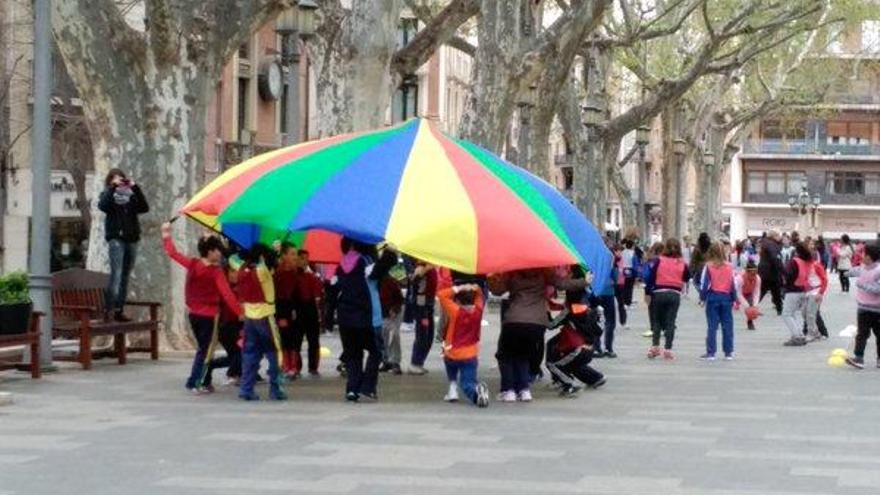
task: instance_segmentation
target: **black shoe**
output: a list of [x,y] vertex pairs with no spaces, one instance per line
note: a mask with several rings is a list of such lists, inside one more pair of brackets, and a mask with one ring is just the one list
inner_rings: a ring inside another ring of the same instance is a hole
[[596,382],[588,386],[593,389],[597,389],[601,387],[606,384],[606,379],[603,377]]
[[385,362],[380,365],[380,366],[378,370],[380,372],[388,372],[394,367],[389,363]]
[[790,347],[797,346],[804,346],[808,343],[806,339],[802,337],[797,337],[799,338],[792,338],[787,341],[782,345]]
[[357,393],[353,392],[348,392],[345,397],[347,401],[355,403],[359,401],[359,396]]
[[618,357],[616,353],[612,351],[607,351],[604,353],[604,357],[614,359]]
[[398,365],[392,365],[392,367],[389,372],[390,374],[395,375],[402,375],[402,370],[400,366]]
[[575,397],[580,390],[580,387],[572,385],[564,385],[558,394],[562,397]]
[[594,352],[592,357],[595,359],[600,359],[606,357],[606,356],[605,352],[601,351],[598,351]]

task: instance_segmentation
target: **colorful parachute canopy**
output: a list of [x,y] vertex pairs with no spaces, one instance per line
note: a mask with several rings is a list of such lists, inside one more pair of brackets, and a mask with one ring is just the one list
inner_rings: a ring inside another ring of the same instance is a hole
[[393,127],[313,141],[270,152],[251,159],[227,171],[194,196],[181,212],[246,246],[257,241],[267,242],[282,232],[307,232],[318,228],[370,243],[389,242],[406,254],[465,273],[489,273],[528,268],[581,264],[595,272],[595,286],[607,281],[612,258],[597,230],[551,185],[470,142],[445,136],[427,119],[415,119]]

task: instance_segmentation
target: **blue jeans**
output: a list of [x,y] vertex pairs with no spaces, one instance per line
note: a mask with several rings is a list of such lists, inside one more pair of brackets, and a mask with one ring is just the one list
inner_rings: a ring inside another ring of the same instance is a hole
[[273,393],[280,390],[278,354],[272,328],[270,327],[269,318],[257,319],[246,319],[244,323],[244,346],[242,354],[242,374],[240,386],[240,395],[252,395],[261,361],[264,355],[268,362],[268,372],[270,389]]
[[447,376],[450,382],[457,382],[465,395],[471,402],[476,403],[477,399],[477,394],[476,390],[477,382],[477,377],[478,359],[474,358],[469,360],[460,361],[448,359],[444,359]]
[[706,346],[707,354],[714,356],[717,350],[717,328],[720,324],[722,332],[722,344],[724,355],[731,355],[734,351],[734,338],[732,308],[732,303],[728,301],[712,301],[710,298],[706,303],[705,309],[708,325],[708,329],[706,341]]
[[105,292],[105,310],[110,311],[122,311],[125,303],[128,292],[128,285],[130,276],[137,250],[137,243],[131,242],[127,242],[117,239],[108,240],[110,269],[110,277],[108,286]]
[[[616,328],[615,299],[614,295],[597,296],[598,305],[603,308],[604,318],[604,343],[605,349],[609,352],[613,352],[614,333]],[[596,352],[602,352],[602,345],[601,341],[597,341]]]
[[[415,311],[415,336],[412,349],[411,364],[419,367],[423,366],[433,344],[435,331],[434,326],[434,309],[432,305],[417,308]],[[423,324],[423,320],[427,320],[427,325]]]

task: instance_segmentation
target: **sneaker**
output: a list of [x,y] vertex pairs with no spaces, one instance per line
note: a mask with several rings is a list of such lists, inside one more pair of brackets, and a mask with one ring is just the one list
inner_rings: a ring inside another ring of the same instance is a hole
[[807,342],[805,338],[799,337],[793,337],[784,343],[783,346],[791,347],[796,346],[803,346],[807,344]]
[[489,403],[489,392],[488,388],[486,384],[481,382],[476,385],[476,392],[477,396],[476,403],[477,407],[483,408],[488,407]]
[[653,346],[649,348],[647,355],[648,359],[653,359],[661,355],[661,351],[659,347]]
[[725,361],[733,361],[734,359],[734,355],[732,354],[726,354],[724,358]]
[[288,398],[287,394],[279,388],[271,390],[269,394],[270,400],[279,401],[286,401]]
[[347,392],[345,397],[346,401],[350,402],[355,403],[359,401],[359,396],[357,393],[353,392]]
[[457,385],[454,383],[450,383],[448,391],[444,397],[444,402],[458,402],[459,398]]
[[596,359],[601,359],[605,357],[606,357],[606,355],[603,351],[599,350],[593,353],[593,358]]
[[497,400],[501,402],[510,403],[516,402],[517,398],[517,394],[511,390],[507,390],[509,391],[504,391],[498,394]]
[[560,397],[575,397],[580,390],[580,386],[570,385],[564,385],[561,389],[559,393]]
[[390,374],[395,375],[402,375],[402,371],[400,367],[400,366],[395,364],[391,370],[389,372]]
[[376,402],[378,401],[378,397],[377,393],[373,392],[369,393],[361,393],[360,396],[361,399],[366,399],[367,402]]
[[606,384],[606,378],[602,377],[596,382],[588,386],[593,389],[597,389],[601,387]]
[[616,353],[612,351],[607,351],[604,353],[604,357],[607,358],[614,359],[618,357]]
[[222,386],[228,387],[235,386],[239,386],[240,384],[240,379],[237,377],[227,377],[224,382]]
[[715,355],[713,354],[708,354],[708,353],[700,356],[700,359],[706,361],[715,361],[716,359]]
[[[854,356],[852,357],[847,357],[845,360],[846,363],[851,366],[858,369],[864,369],[864,359],[860,357]],[[880,360],[878,360],[878,367],[880,367]]]
[[238,397],[243,400],[248,401],[259,401],[260,399],[259,395],[253,392],[252,392],[248,394],[242,393],[240,393]]
[[531,402],[533,399],[532,395],[529,389],[525,389],[525,390],[520,391],[517,397],[517,400],[521,402]]
[[666,360],[670,361],[675,359],[674,353],[673,353],[671,349],[665,349],[663,352],[663,359]]
[[411,365],[408,371],[408,374],[413,375],[420,376],[424,375],[428,373],[427,370],[420,366],[412,365]]
[[378,372],[387,372],[391,370],[393,366],[389,363],[385,362],[383,362],[378,369]]
[[649,330],[649,331],[644,332],[640,335],[645,338],[650,338],[653,336],[653,332]]
[[806,340],[805,338],[806,343],[809,343],[817,341],[822,340],[822,336],[819,334],[814,334],[806,337]]
[[336,367],[336,371],[340,374],[340,376],[344,377],[347,375],[346,371],[345,366],[343,363],[339,363]]

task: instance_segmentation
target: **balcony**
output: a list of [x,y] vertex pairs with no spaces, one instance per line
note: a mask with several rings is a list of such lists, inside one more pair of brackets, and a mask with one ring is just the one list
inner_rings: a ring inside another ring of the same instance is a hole
[[746,140],[743,149],[743,153],[748,154],[795,155],[842,156],[880,156],[880,145],[874,144],[831,144],[809,140],[794,141],[790,140],[765,139],[761,140]]

